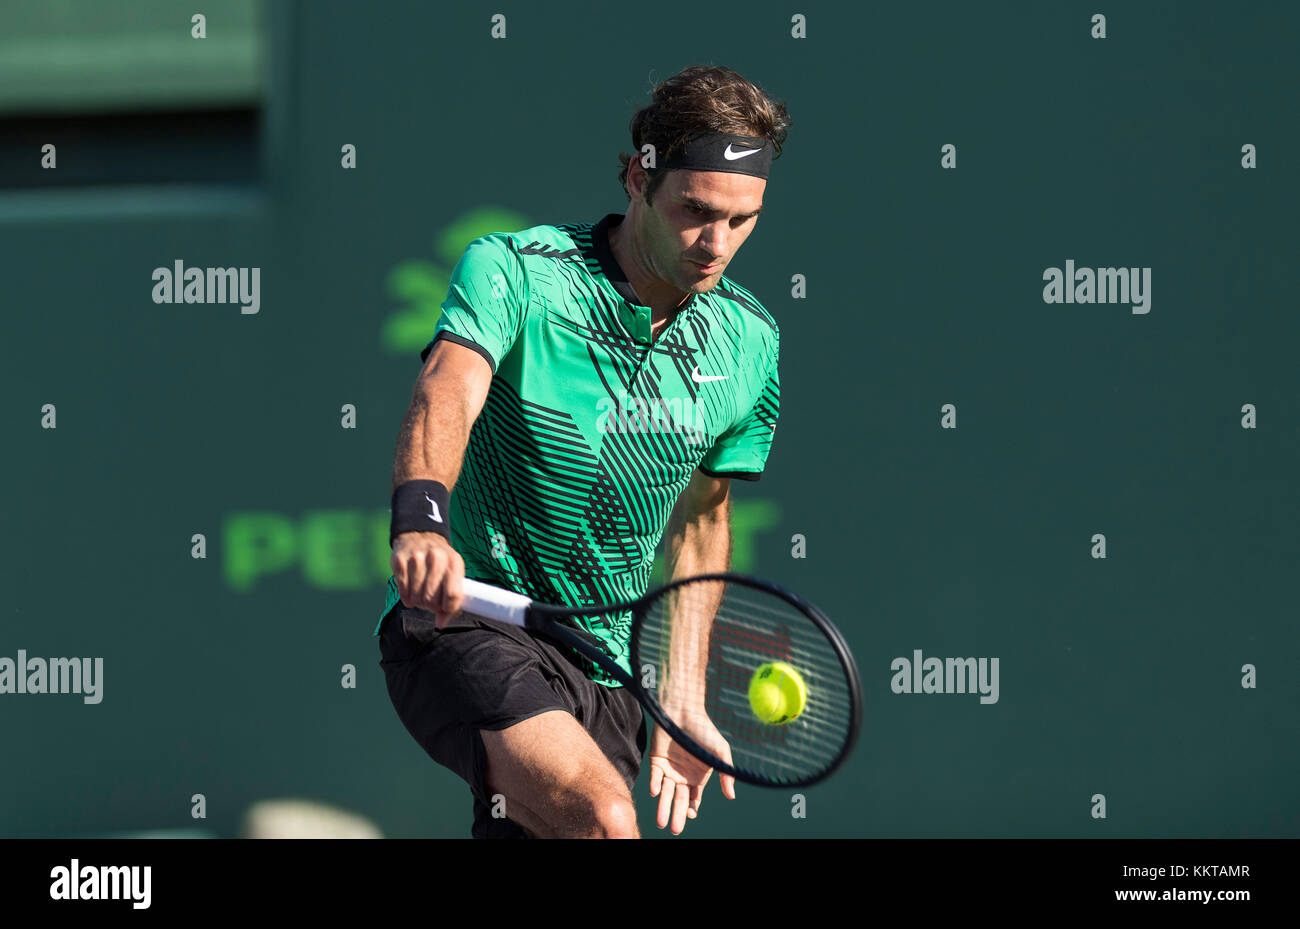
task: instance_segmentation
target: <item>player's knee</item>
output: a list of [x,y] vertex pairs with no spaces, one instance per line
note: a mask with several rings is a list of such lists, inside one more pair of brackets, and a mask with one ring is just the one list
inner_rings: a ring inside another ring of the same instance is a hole
[[590,789],[570,792],[557,806],[558,820],[555,824],[557,833],[564,837],[577,838],[634,838],[638,836],[635,809],[630,799],[612,789]]
[[600,836],[606,838],[638,838],[635,808],[629,799],[615,795],[601,800],[598,804],[596,810]]

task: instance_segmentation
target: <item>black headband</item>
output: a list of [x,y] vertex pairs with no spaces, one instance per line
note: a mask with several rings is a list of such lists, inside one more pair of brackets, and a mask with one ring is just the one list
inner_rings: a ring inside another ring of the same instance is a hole
[[683,169],[744,174],[766,179],[769,174],[774,149],[768,139],[714,132],[692,137],[659,166],[663,169]]

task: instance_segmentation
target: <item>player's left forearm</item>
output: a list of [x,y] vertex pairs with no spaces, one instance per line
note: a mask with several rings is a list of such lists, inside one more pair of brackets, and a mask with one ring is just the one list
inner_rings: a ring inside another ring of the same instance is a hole
[[[665,574],[668,581],[728,570],[731,549],[729,481],[697,474],[673,511],[665,536]],[[673,618],[668,662],[661,688],[660,701],[695,708],[703,707],[705,698],[705,680],[711,628],[722,594],[722,584],[689,584],[671,601]]]
[[674,509],[665,534],[665,581],[702,574],[725,571],[729,568],[731,551],[730,500],[725,488],[719,492],[708,493],[712,488],[697,489],[694,482]]

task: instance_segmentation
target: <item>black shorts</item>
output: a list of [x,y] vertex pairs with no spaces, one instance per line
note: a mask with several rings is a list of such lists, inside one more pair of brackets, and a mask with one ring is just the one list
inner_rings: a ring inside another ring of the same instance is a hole
[[440,631],[433,629],[433,614],[397,603],[384,618],[380,632],[381,662],[391,700],[403,724],[430,756],[468,782],[474,800],[474,821],[471,833],[474,838],[525,838],[528,833],[513,821],[491,816],[492,804],[484,780],[487,759],[480,729],[499,730],[551,709],[570,712],[601,749],[632,790],[646,745],[646,727],[639,702],[623,687],[606,687],[589,679],[568,651],[517,626],[460,614]]

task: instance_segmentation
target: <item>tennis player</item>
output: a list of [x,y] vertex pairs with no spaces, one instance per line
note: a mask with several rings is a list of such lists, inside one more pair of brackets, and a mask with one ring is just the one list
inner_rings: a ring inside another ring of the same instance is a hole
[[[690,67],[663,82],[630,123],[636,155],[619,154],[628,209],[595,222],[540,226],[475,239],[457,264],[398,439],[393,476],[390,579],[377,633],[390,697],[404,726],[433,759],[466,780],[474,797],[474,837],[637,837],[632,791],[646,746],[646,725],[638,701],[597,667],[567,648],[515,627],[458,613],[466,576],[550,603],[585,605],[631,600],[647,590],[657,544],[665,539],[665,580],[729,568],[731,480],[756,480],[765,467],[778,413],[778,328],[754,295],[723,274],[757,224],[770,169],[791,124],[784,106],[738,74],[722,67]],[[711,771],[657,730],[650,747],[650,793],[658,799],[657,824],[677,834],[697,815]],[[626,671],[629,617],[582,622]],[[726,741],[716,732],[709,746],[728,759]],[[720,776],[723,795],[734,799],[734,780]]]

